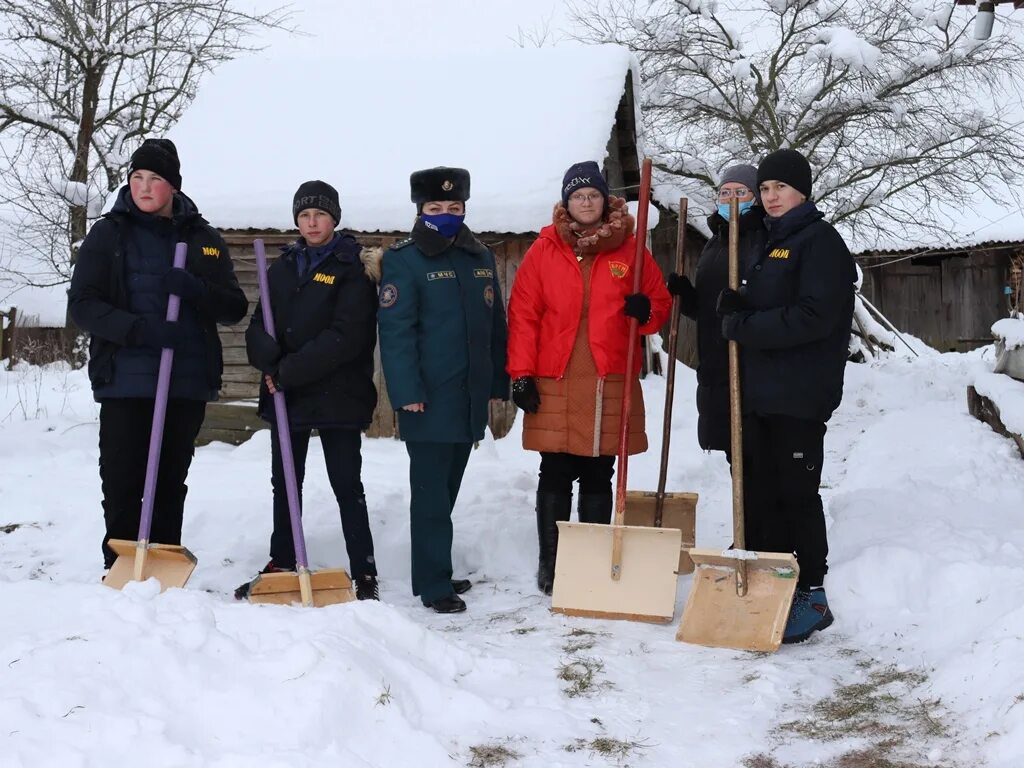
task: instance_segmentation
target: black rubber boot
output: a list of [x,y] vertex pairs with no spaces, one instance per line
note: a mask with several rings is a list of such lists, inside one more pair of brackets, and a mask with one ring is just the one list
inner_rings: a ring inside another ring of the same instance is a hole
[[554,576],[558,537],[557,521],[569,521],[572,504],[572,494],[545,492],[538,491],[536,503],[539,550],[539,560],[537,580],[538,589],[549,596],[552,592]]
[[612,493],[591,493],[585,494],[581,493],[578,502],[578,518],[580,523],[610,524],[611,520],[613,501]]

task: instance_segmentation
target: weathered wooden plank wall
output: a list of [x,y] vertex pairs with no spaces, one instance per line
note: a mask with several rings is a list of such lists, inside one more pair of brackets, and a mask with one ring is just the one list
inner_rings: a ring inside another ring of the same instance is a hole
[[899,256],[859,257],[865,276],[862,292],[897,328],[907,331],[940,351],[966,351],[991,342],[990,328],[995,321],[1007,315],[1008,307],[1006,292],[1011,253],[1024,253],[1022,245],[1019,249],[996,247],[968,252],[951,253],[894,261]]
[[[665,277],[674,270],[678,227],[678,214],[661,208],[658,226],[653,230],[651,238],[651,251]],[[696,341],[696,323],[683,316],[680,323],[676,354],[677,359],[692,368],[696,367],[698,360]],[[694,282],[700,253],[708,240],[690,226],[687,231],[685,254],[685,273]],[[668,322],[662,330],[662,336],[667,342],[669,330]]]

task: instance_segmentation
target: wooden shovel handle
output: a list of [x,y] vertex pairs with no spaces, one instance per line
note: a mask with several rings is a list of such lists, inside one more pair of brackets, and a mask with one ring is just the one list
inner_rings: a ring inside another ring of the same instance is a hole
[[[658,486],[655,501],[655,511],[654,526],[662,528],[670,442],[676,368],[676,352],[680,319],[681,296],[673,296],[667,352],[666,392],[663,423],[662,445]],[[685,268],[685,240],[687,223],[688,201],[684,196],[679,202],[679,213],[674,272],[681,275]]]
[[[621,574],[622,546],[622,529],[625,514],[628,456],[629,418],[632,399],[632,377],[638,339],[639,321],[631,316],[628,327],[628,341],[621,411],[616,484],[616,495],[611,576],[613,580],[618,580]],[[642,165],[636,229],[636,255],[634,265],[633,293],[639,293],[642,288],[642,272],[645,255],[652,163],[651,158],[645,158]]]
[[[732,469],[733,545],[736,550],[746,550],[744,518],[743,489],[742,414],[741,398],[739,344],[731,339],[728,343],[730,397],[730,416]],[[729,286],[733,291],[740,288],[739,266],[739,200],[732,196],[730,205],[728,256]],[[745,596],[747,589],[747,564],[745,559],[738,559],[736,563],[736,591],[739,596]]]

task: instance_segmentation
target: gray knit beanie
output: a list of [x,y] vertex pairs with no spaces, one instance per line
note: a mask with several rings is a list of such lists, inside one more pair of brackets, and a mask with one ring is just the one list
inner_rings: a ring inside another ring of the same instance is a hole
[[756,203],[760,206],[760,196],[759,187],[757,179],[757,168],[751,165],[745,164],[740,164],[726,168],[722,173],[718,188],[720,190],[723,185],[730,182],[740,183],[747,187],[754,194]]

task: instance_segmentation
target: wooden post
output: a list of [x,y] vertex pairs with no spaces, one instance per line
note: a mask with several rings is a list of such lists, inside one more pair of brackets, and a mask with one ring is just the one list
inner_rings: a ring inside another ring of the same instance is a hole
[[0,312],[0,318],[6,317],[8,320],[8,327],[4,330],[0,320],[0,359],[4,359],[5,355],[8,359],[7,369],[12,370],[16,362],[16,357],[17,309],[13,307],[6,312]]

